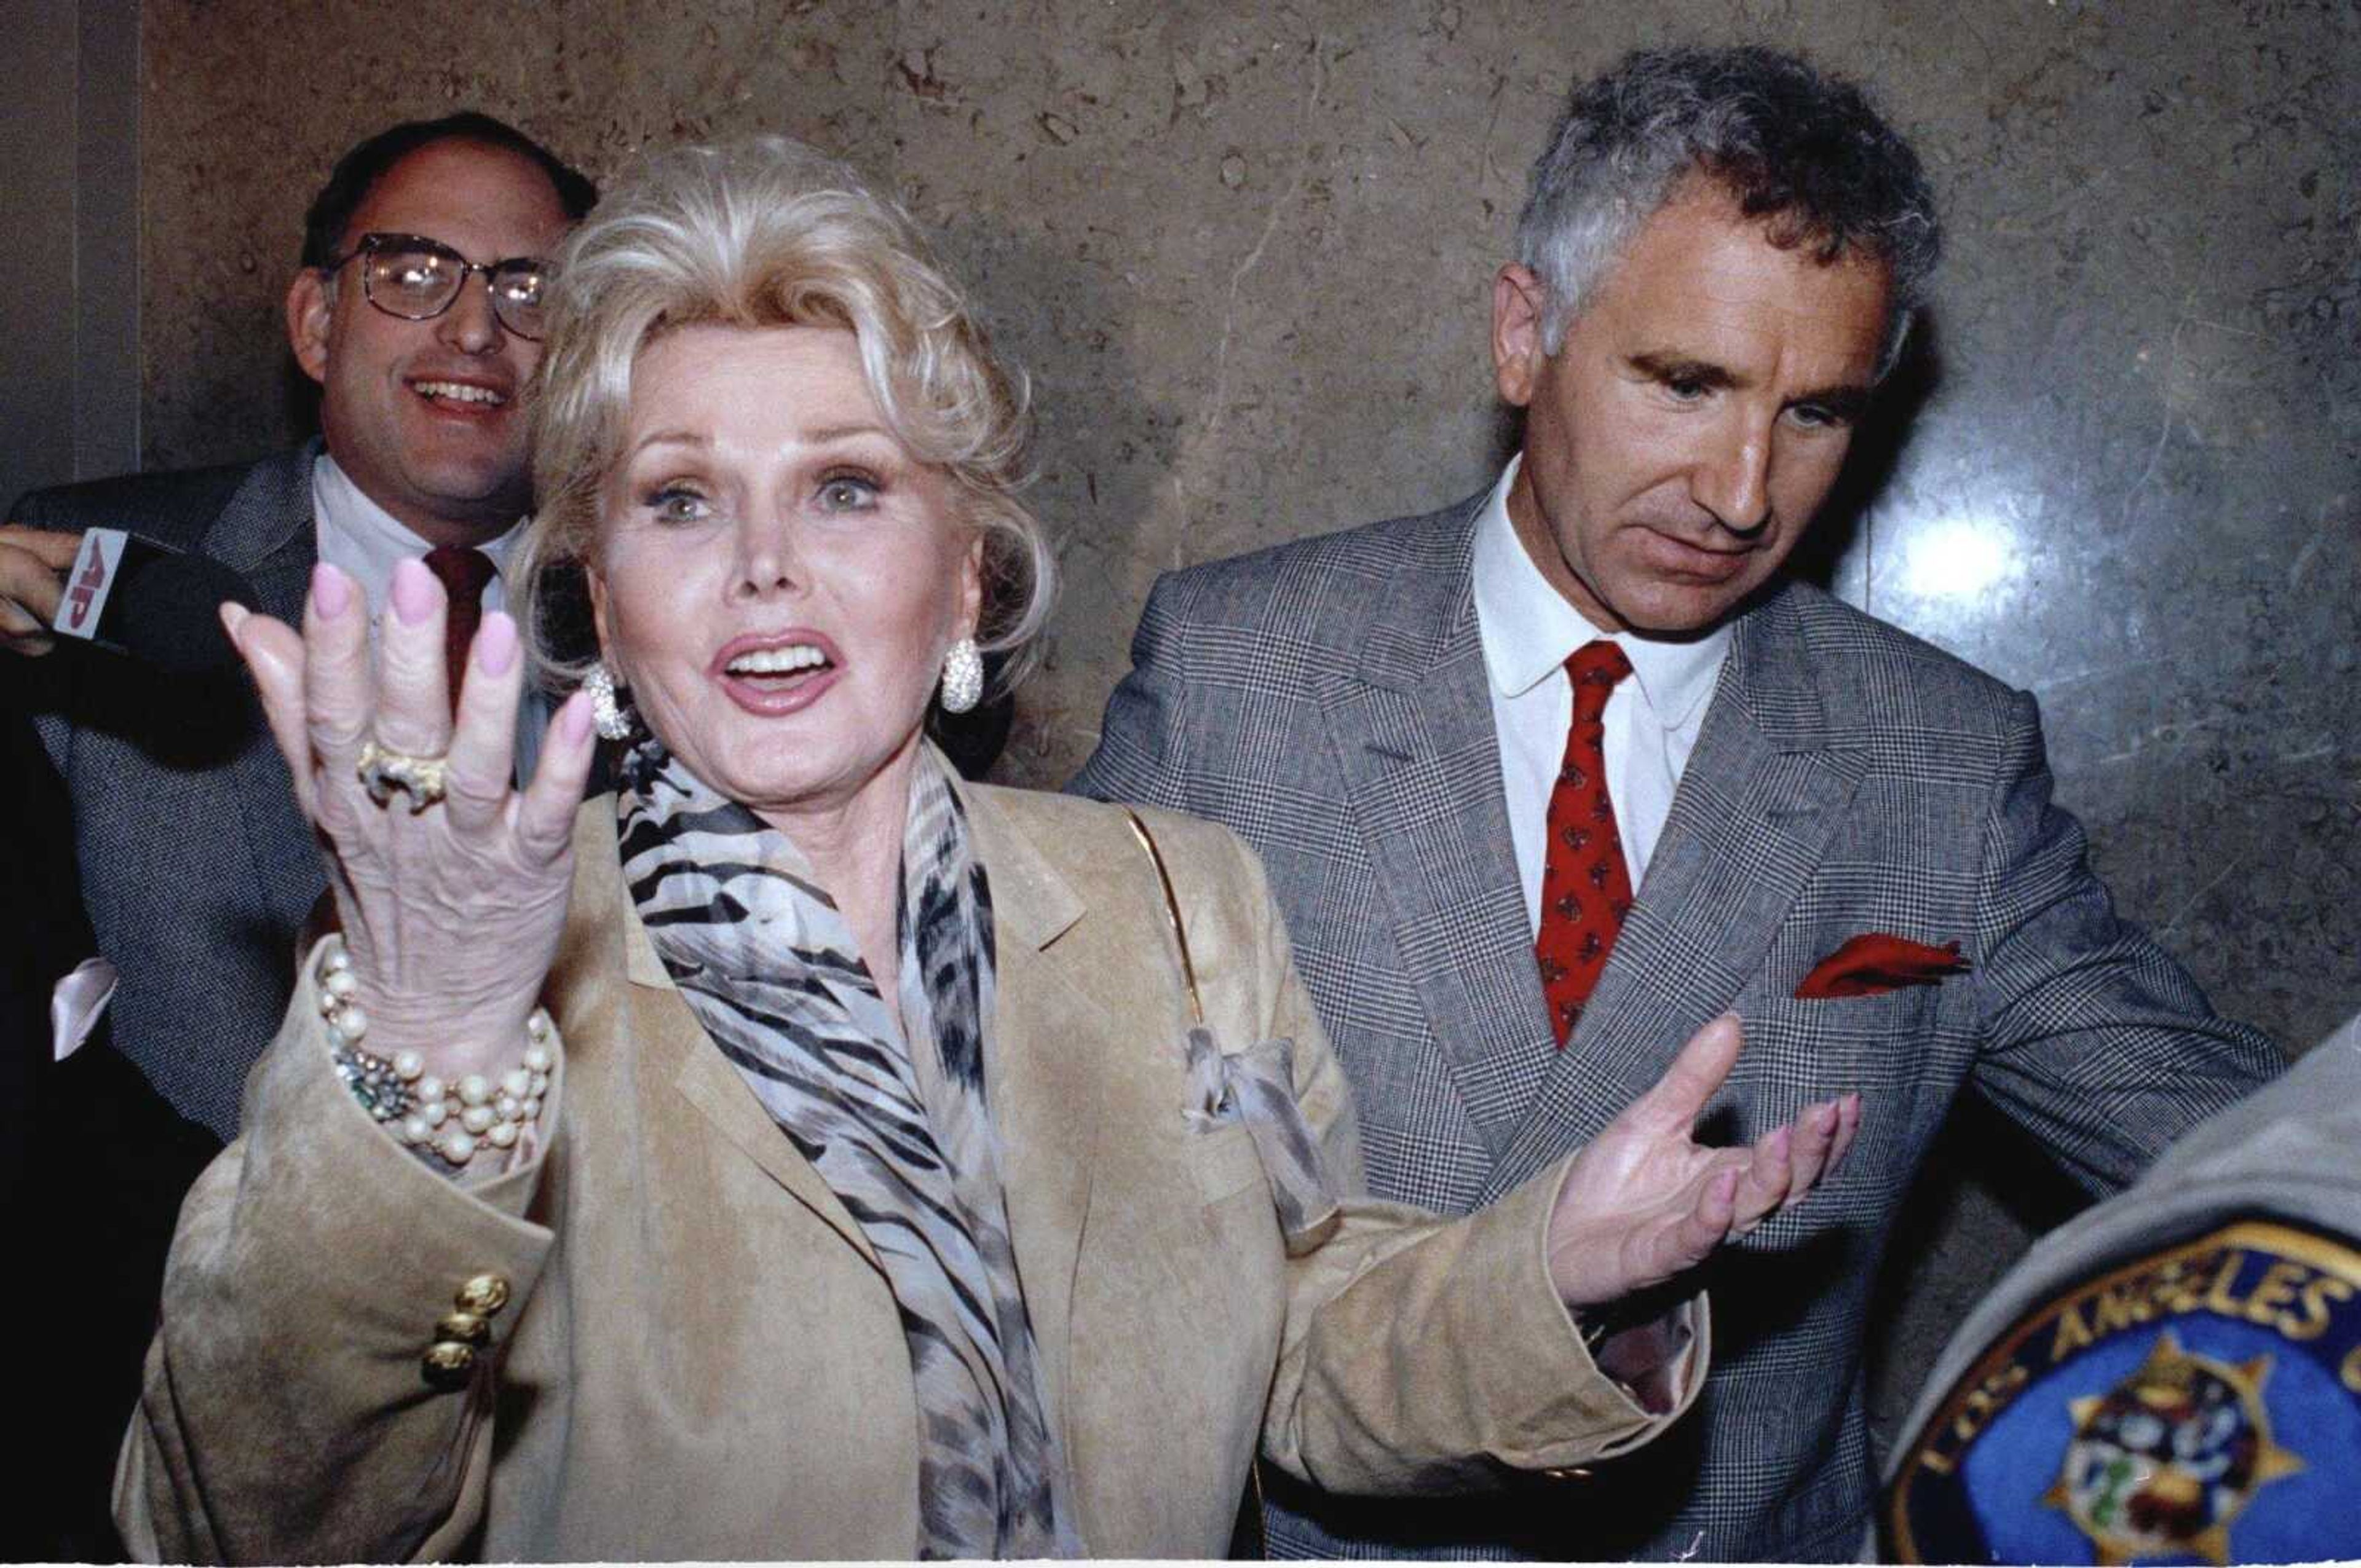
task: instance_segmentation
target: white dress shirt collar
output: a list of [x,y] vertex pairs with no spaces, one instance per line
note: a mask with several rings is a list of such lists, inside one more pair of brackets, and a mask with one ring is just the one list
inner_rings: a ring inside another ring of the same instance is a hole
[[1606,633],[1596,627],[1545,579],[1516,534],[1506,503],[1522,456],[1512,456],[1477,519],[1472,547],[1473,587],[1488,671],[1496,693],[1506,699],[1520,696],[1558,673],[1571,654],[1588,641],[1608,636],[1620,646],[1632,665],[1637,688],[1655,721],[1668,730],[1688,727],[1710,696],[1732,633],[1728,620],[1703,637],[1682,641],[1657,640],[1631,631]]
[[[373,615],[382,608],[395,566],[405,557],[422,556],[434,546],[366,494],[324,450],[314,461],[312,482],[318,557],[353,576],[361,586]],[[479,546],[494,564],[496,575],[485,592],[485,613],[505,609],[504,574],[521,531],[521,523]]]

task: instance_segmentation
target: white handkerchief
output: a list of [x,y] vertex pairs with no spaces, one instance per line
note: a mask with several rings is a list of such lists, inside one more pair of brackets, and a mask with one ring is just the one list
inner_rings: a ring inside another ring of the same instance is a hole
[[115,967],[103,957],[94,957],[82,962],[55,984],[50,1011],[55,1061],[63,1062],[87,1040],[116,988],[118,975]]

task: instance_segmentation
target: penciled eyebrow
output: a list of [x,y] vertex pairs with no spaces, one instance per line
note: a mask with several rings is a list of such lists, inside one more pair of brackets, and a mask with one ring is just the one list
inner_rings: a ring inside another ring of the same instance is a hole
[[856,423],[824,427],[806,433],[805,438],[808,444],[817,446],[865,438],[893,439],[891,433],[883,427],[873,423]]
[[[823,427],[800,433],[799,439],[803,444],[817,447],[832,445],[865,438],[893,439],[890,432],[876,424],[857,423]],[[653,432],[634,443],[627,455],[627,458],[651,448],[668,445],[708,449],[715,444],[708,433],[683,429],[665,429]]]
[[677,445],[701,449],[712,446],[711,438],[704,433],[684,430],[659,430],[649,433],[635,443],[625,455],[627,459],[651,448],[668,445]]
[[[1688,382],[1714,391],[1740,387],[1740,378],[1727,368],[1710,362],[1653,353],[1632,355],[1627,362],[1640,373],[1660,383]],[[1810,406],[1825,409],[1832,416],[1848,422],[1857,420],[1868,408],[1871,389],[1859,385],[1840,385],[1806,390],[1787,401],[1787,407]]]

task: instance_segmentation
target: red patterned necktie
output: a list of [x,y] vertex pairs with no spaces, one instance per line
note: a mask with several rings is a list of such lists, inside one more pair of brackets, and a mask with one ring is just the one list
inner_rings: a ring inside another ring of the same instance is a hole
[[1611,641],[1598,640],[1580,647],[1565,663],[1575,701],[1563,765],[1550,795],[1536,957],[1557,1045],[1563,1049],[1598,980],[1631,903],[1632,892],[1605,776],[1602,715],[1615,685],[1632,670],[1622,650]]
[[481,620],[483,591],[496,573],[492,561],[481,550],[445,545],[430,549],[423,561],[444,587],[446,596],[445,669],[448,696],[453,713],[456,714],[468,651]]

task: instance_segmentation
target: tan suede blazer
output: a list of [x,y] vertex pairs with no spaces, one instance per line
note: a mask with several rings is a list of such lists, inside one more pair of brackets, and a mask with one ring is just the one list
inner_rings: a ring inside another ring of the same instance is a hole
[[[917,1543],[916,1409],[895,1306],[862,1231],[770,1120],[669,982],[620,884],[611,801],[584,809],[572,918],[546,994],[566,1044],[546,1149],[533,1164],[466,1190],[423,1166],[370,1124],[332,1073],[307,977],[247,1089],[244,1135],[202,1179],[181,1215],[145,1390],[117,1474],[117,1512],[135,1554],[172,1559],[908,1558]],[[1446,1223],[1404,1208],[1356,1203],[1337,1236],[1307,1258],[1287,1260],[1254,1147],[1240,1127],[1198,1131],[1183,1121],[1185,995],[1156,876],[1118,809],[1063,797],[979,787],[962,790],[995,901],[999,986],[989,1098],[1003,1133],[1013,1238],[1086,1543],[1098,1555],[1217,1555],[1256,1450],[1323,1486],[1359,1492],[1474,1487],[1632,1448],[1662,1429],[1594,1367],[1544,1276],[1542,1238],[1555,1171],[1473,1220]],[[1345,1085],[1296,977],[1257,861],[1221,828],[1148,813],[1176,884],[1208,1017],[1226,1048],[1292,1036],[1300,1095],[1336,1173],[1358,1191],[1358,1151]],[[509,1288],[472,1378],[446,1392],[422,1376],[421,1357],[463,1286],[491,1275]],[[1684,1405],[1706,1357],[1691,1355]]]

